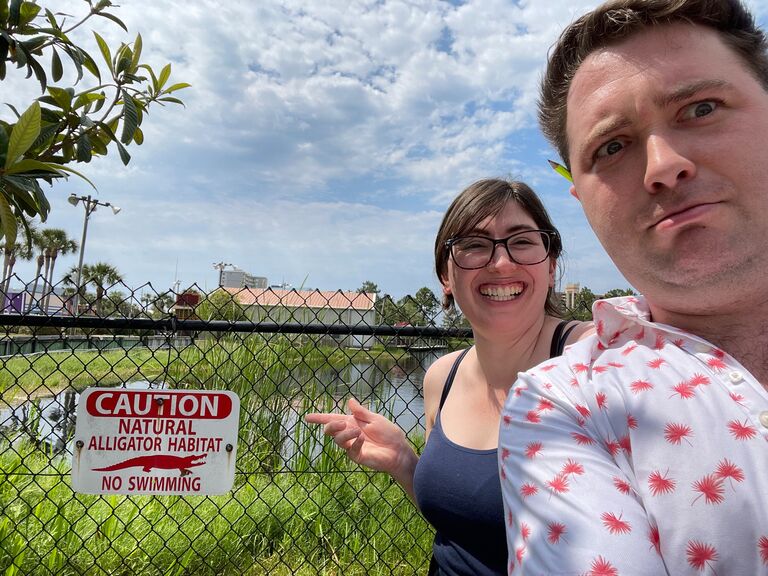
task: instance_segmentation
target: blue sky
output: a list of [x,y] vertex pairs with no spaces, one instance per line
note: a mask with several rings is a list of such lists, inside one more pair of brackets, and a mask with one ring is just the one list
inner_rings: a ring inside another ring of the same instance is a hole
[[[628,286],[595,239],[566,182],[550,170],[545,159],[557,157],[538,132],[535,117],[537,86],[548,49],[565,24],[598,2],[575,0],[476,0],[458,1],[418,0],[230,0],[126,0],[113,12],[127,23],[130,34],[102,19],[96,29],[113,45],[142,33],[146,61],[159,69],[166,61],[173,64],[173,80],[189,82],[193,87],[178,93],[187,107],[152,108],[144,122],[145,144],[131,147],[132,162],[125,168],[116,155],[79,166],[96,184],[98,198],[123,208],[119,215],[103,209],[91,215],[84,262],[106,261],[118,267],[130,287],[150,282],[159,291],[196,284],[212,290],[217,284],[216,262],[227,262],[277,283],[323,289],[355,289],[368,279],[396,298],[426,286],[438,291],[432,260],[433,239],[444,209],[458,192],[479,177],[509,176],[527,181],[542,197],[565,240],[562,282],[580,282],[597,292]],[[88,194],[87,184],[74,179],[47,190],[53,209],[45,226],[63,228],[79,242],[84,211],[65,202],[69,193]],[[23,106],[34,96],[35,83],[12,75],[3,85],[0,101]],[[56,269],[61,273],[77,263],[77,254],[59,258]],[[749,2],[764,24],[768,0]],[[32,280],[33,264],[17,264],[16,273]],[[70,1],[72,15],[85,3]],[[92,47],[90,32],[83,31],[84,43]]]

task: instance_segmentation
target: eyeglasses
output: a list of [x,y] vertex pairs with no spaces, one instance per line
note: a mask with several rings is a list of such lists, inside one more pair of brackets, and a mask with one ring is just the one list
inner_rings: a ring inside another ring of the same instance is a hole
[[552,244],[551,239],[558,236],[557,232],[548,230],[526,230],[502,239],[497,239],[481,236],[469,236],[452,238],[446,241],[445,245],[449,250],[454,263],[460,268],[470,270],[483,268],[491,262],[494,256],[497,245],[503,245],[511,261],[521,265],[532,265],[540,263],[547,259]]

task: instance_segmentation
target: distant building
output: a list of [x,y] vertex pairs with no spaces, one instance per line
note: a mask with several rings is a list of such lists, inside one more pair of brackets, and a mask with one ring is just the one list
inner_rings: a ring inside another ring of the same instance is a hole
[[577,307],[578,301],[578,296],[581,290],[580,283],[571,283],[566,285],[565,290],[563,294],[563,304],[567,310],[572,310]]
[[[253,322],[273,322],[277,324],[293,323],[356,326],[371,326],[376,324],[374,304],[376,300],[376,294],[350,291],[291,290],[271,288],[265,289],[248,289],[224,288],[245,307],[248,315]],[[335,340],[345,346],[370,349],[374,341],[374,336],[348,335],[333,336]]]
[[[71,315],[72,294],[59,287],[50,288],[39,283],[35,286],[31,281],[23,287],[9,290],[8,294],[4,294],[3,312],[15,314],[26,313],[52,315]],[[47,303],[47,307],[43,309],[43,303]]]
[[268,285],[267,278],[252,275],[234,266],[232,270],[221,269],[219,277],[219,286],[227,288],[247,288],[266,289]]

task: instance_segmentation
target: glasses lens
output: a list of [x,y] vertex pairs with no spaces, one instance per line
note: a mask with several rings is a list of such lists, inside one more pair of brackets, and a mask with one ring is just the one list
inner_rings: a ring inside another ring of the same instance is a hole
[[455,263],[462,268],[469,269],[482,268],[490,261],[494,245],[493,241],[487,238],[479,237],[466,237],[455,239],[451,245],[451,252]]
[[550,246],[550,237],[547,233],[535,230],[530,230],[513,235],[506,239],[494,240],[485,237],[473,236],[457,238],[451,241],[451,254],[456,265],[465,269],[477,269],[485,267],[492,259],[496,244],[505,243],[509,255],[514,262],[524,265],[538,264],[547,258]]
[[510,255],[515,262],[526,265],[530,265],[539,263],[546,259],[549,249],[549,235],[538,231],[527,231],[514,235],[507,239],[506,245]]

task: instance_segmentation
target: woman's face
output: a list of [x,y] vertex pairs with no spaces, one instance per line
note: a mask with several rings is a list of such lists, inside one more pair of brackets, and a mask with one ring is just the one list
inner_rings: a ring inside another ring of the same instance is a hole
[[[448,260],[447,277],[442,279],[444,291],[453,295],[457,305],[472,325],[475,332],[495,333],[528,328],[545,315],[545,305],[549,288],[554,285],[555,260],[548,258],[536,265],[521,265],[512,261],[503,245],[497,245],[491,260],[485,267],[472,270],[459,269],[452,257]],[[483,236],[495,239],[503,239],[517,232],[539,228],[529,214],[516,203],[510,201],[499,213],[486,219],[473,229],[465,231],[461,236]]]

